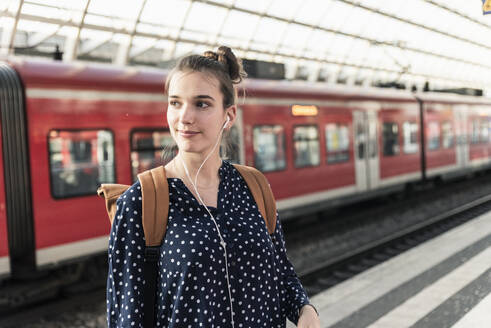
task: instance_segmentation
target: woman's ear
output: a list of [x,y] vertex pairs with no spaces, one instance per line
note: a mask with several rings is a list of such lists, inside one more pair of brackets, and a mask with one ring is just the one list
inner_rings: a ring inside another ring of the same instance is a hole
[[227,119],[229,120],[227,124],[226,123],[226,128],[229,129],[232,127],[235,121],[236,117],[236,105],[232,105],[226,109],[226,121]]

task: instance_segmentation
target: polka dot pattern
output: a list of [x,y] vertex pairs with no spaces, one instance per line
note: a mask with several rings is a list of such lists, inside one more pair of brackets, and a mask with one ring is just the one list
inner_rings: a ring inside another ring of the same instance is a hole
[[[209,207],[216,220],[226,244],[234,314],[235,327],[286,327],[286,318],[297,324],[299,309],[310,301],[287,256],[282,229],[278,214],[275,232],[270,236],[252,195],[241,175],[229,162],[224,160],[219,170],[220,179],[217,208]],[[167,232],[160,248],[155,309],[155,326],[172,328],[191,327],[209,327],[220,328],[231,327],[230,303],[227,285],[224,254],[215,226],[206,211],[179,178],[169,178],[169,210]],[[109,266],[107,285],[107,309],[108,327],[143,327],[143,295],[144,283],[143,268],[145,243],[141,217],[141,186],[137,180],[117,201],[117,210],[110,234],[108,254]]]

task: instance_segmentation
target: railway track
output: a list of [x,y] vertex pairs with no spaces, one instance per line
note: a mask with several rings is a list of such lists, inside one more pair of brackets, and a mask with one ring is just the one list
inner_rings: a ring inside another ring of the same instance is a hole
[[[29,324],[38,323],[44,317],[63,315],[68,312],[79,311],[85,307],[94,306],[94,300],[101,300],[104,306],[105,292],[105,279],[107,264],[105,255],[100,255],[89,259],[85,262],[76,263],[50,271],[48,275],[44,272],[42,276],[25,281],[12,280],[5,283],[0,288],[0,328],[13,328],[24,327]],[[38,328],[64,327],[60,326],[45,325],[41,323]],[[81,328],[86,326],[79,324],[72,326]]]
[[78,294],[66,295],[53,299],[47,301],[43,303],[8,314],[3,313],[0,317],[0,328],[6,328],[33,327],[40,328],[56,328],[69,327],[86,328],[107,327],[106,319],[104,315],[100,315],[94,319],[94,313],[98,312],[105,313],[105,288],[100,288],[94,290],[86,291],[82,291]]
[[383,238],[371,242],[336,257],[327,259],[308,269],[303,271],[300,278],[309,295],[312,296],[374,266],[400,254],[405,251],[441,234],[482,214],[491,210],[491,195],[486,195],[466,204],[457,207],[423,221],[400,230]]

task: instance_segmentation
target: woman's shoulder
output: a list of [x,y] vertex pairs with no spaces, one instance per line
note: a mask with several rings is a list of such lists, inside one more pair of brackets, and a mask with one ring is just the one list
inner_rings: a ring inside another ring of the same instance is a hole
[[252,166],[242,165],[243,164],[232,163],[228,161],[223,161],[229,166],[235,168],[235,169],[240,172],[243,171],[255,172],[254,173],[263,175],[261,171],[256,168]]
[[142,219],[141,216],[141,187],[138,181],[128,187],[124,193],[119,196],[116,202],[116,211],[111,230],[113,231],[112,236],[115,236],[119,234],[126,234],[130,231],[136,229],[137,232],[140,232]]
[[252,166],[247,166],[245,165],[228,163],[228,165],[234,169],[236,173],[237,174],[244,180],[246,180],[247,176],[251,175],[255,177],[257,179],[261,179],[258,181],[269,183],[266,177],[261,171],[256,168]]
[[142,207],[141,206],[141,199],[142,201],[141,194],[141,185],[138,179],[137,180],[137,181],[127,188],[127,190],[123,193],[121,195],[118,199],[117,202],[120,206],[122,206],[126,205],[127,207],[132,206]]

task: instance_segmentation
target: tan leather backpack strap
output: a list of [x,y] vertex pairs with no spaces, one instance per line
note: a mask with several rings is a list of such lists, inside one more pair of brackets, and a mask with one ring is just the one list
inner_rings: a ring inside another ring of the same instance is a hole
[[[268,222],[268,218],[267,218],[265,209],[264,198],[262,194],[262,190],[259,185],[253,173],[245,166],[240,167],[236,167],[246,182],[256,203],[261,214],[266,221],[266,223]],[[269,226],[268,229],[269,231]]]
[[266,216],[267,220],[268,230],[272,235],[274,233],[276,225],[276,202],[271,188],[269,183],[264,175],[258,170],[254,168],[251,168],[251,172],[252,171],[261,189],[264,200]]
[[144,302],[143,316],[145,328],[150,327],[155,327],[154,320],[157,279],[158,269],[157,262],[160,255],[160,248],[166,231],[168,218],[169,200],[169,196],[168,185],[164,167],[161,166],[141,173],[137,176],[140,181],[142,194],[142,221],[146,244],[143,269],[145,282],[145,287],[143,292]]
[[157,246],[161,244],[166,232],[169,206],[169,195],[167,179],[165,174],[165,170],[163,166],[158,167],[138,174],[138,178],[140,182],[142,191],[142,222],[145,236],[146,246]]
[[119,197],[121,195],[130,187],[129,185],[117,184],[102,184],[97,190],[98,196],[105,198],[106,208],[109,218],[111,225],[115,216],[116,210],[116,201]]
[[265,220],[269,234],[274,233],[276,225],[276,204],[273,193],[265,176],[258,170],[254,168],[237,164],[233,164],[236,169],[237,169],[244,179],[250,190],[261,214]]

